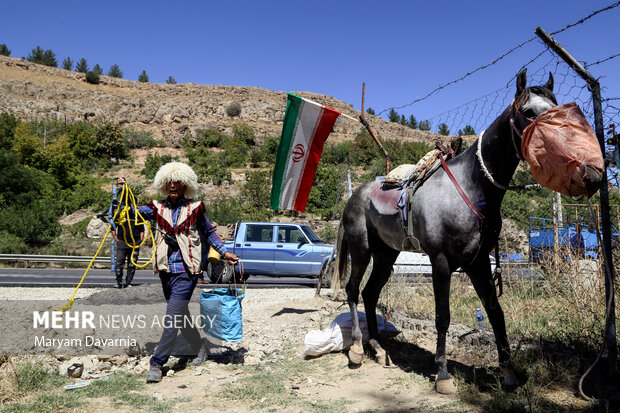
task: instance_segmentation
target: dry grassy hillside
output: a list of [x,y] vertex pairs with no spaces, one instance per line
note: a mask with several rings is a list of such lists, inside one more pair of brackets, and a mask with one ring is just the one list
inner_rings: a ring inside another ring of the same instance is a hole
[[[234,124],[242,122],[252,127],[259,139],[280,135],[286,102],[286,92],[269,90],[256,87],[247,87],[183,84],[176,85],[145,83],[101,76],[100,84],[94,85],[85,82],[85,74],[34,64],[21,59],[0,56],[0,112],[8,111],[21,118],[28,119],[50,118],[70,122],[88,119],[104,118],[109,121],[137,129],[151,131],[154,137],[165,141],[168,146],[178,146],[179,142],[186,134],[195,135],[196,130],[212,128],[225,132],[229,132]],[[439,135],[412,129],[371,115],[366,115],[379,136],[384,139],[403,139],[430,143]],[[335,143],[352,139],[362,125],[344,117],[339,117],[329,141]],[[360,114],[348,104],[332,97],[301,91],[296,93],[342,112],[356,119]],[[241,104],[241,113],[237,116],[228,116],[226,108],[233,103]]]

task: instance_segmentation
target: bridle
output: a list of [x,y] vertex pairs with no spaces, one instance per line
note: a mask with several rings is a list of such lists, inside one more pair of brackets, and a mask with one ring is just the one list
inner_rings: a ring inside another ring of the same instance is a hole
[[[536,119],[529,118],[523,114],[516,104],[516,101],[511,103],[510,118],[511,138],[517,159],[520,161],[524,161],[524,160],[521,150],[516,142],[515,135],[521,140],[524,128],[521,130],[518,129],[515,122],[516,115],[520,116],[529,122],[529,123],[526,127],[536,122]],[[484,136],[484,133],[478,138],[476,155],[481,166],[481,168],[487,179],[496,187],[505,191],[510,190],[522,190],[537,189],[541,187],[539,184],[526,185],[506,186],[496,181],[491,174],[483,160],[482,153],[482,140]]]

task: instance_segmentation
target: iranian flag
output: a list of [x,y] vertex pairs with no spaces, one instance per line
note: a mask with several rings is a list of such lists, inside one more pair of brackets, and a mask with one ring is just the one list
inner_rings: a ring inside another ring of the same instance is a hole
[[306,204],[325,142],[340,112],[334,110],[293,94],[289,93],[283,127],[281,140],[279,144],[273,178],[273,183],[271,195],[271,209],[277,210],[288,209],[304,212]]

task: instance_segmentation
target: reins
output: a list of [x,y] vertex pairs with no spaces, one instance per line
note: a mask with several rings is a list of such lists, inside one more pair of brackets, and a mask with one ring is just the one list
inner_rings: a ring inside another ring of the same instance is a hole
[[485,219],[484,215],[479,211],[471,201],[462,188],[454,176],[446,163],[443,155],[445,154],[448,156],[454,156],[454,151],[450,148],[444,146],[438,142],[436,142],[436,146],[441,152],[439,156],[442,166],[450,180],[451,180],[457,191],[460,195],[467,205],[480,221],[481,224],[484,223]]

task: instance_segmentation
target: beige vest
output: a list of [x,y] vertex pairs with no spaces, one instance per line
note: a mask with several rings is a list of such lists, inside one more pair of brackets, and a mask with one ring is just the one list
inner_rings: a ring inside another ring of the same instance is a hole
[[[186,230],[180,231],[175,235],[184,261],[189,271],[194,274],[201,273],[201,253],[202,255],[201,242],[197,225],[197,218],[188,224],[184,225]],[[156,252],[156,260],[154,270],[156,274],[160,271],[169,271],[168,254],[168,246],[164,239],[164,234],[157,230],[155,246]],[[160,224],[157,215],[168,223],[172,228],[172,211],[168,208],[164,206],[164,202],[160,201],[153,201],[156,209],[156,216],[155,223],[156,227],[162,231],[167,232]],[[201,206],[201,201],[190,202],[183,206],[177,219],[177,227],[181,226],[185,221],[189,219],[194,211]]]

